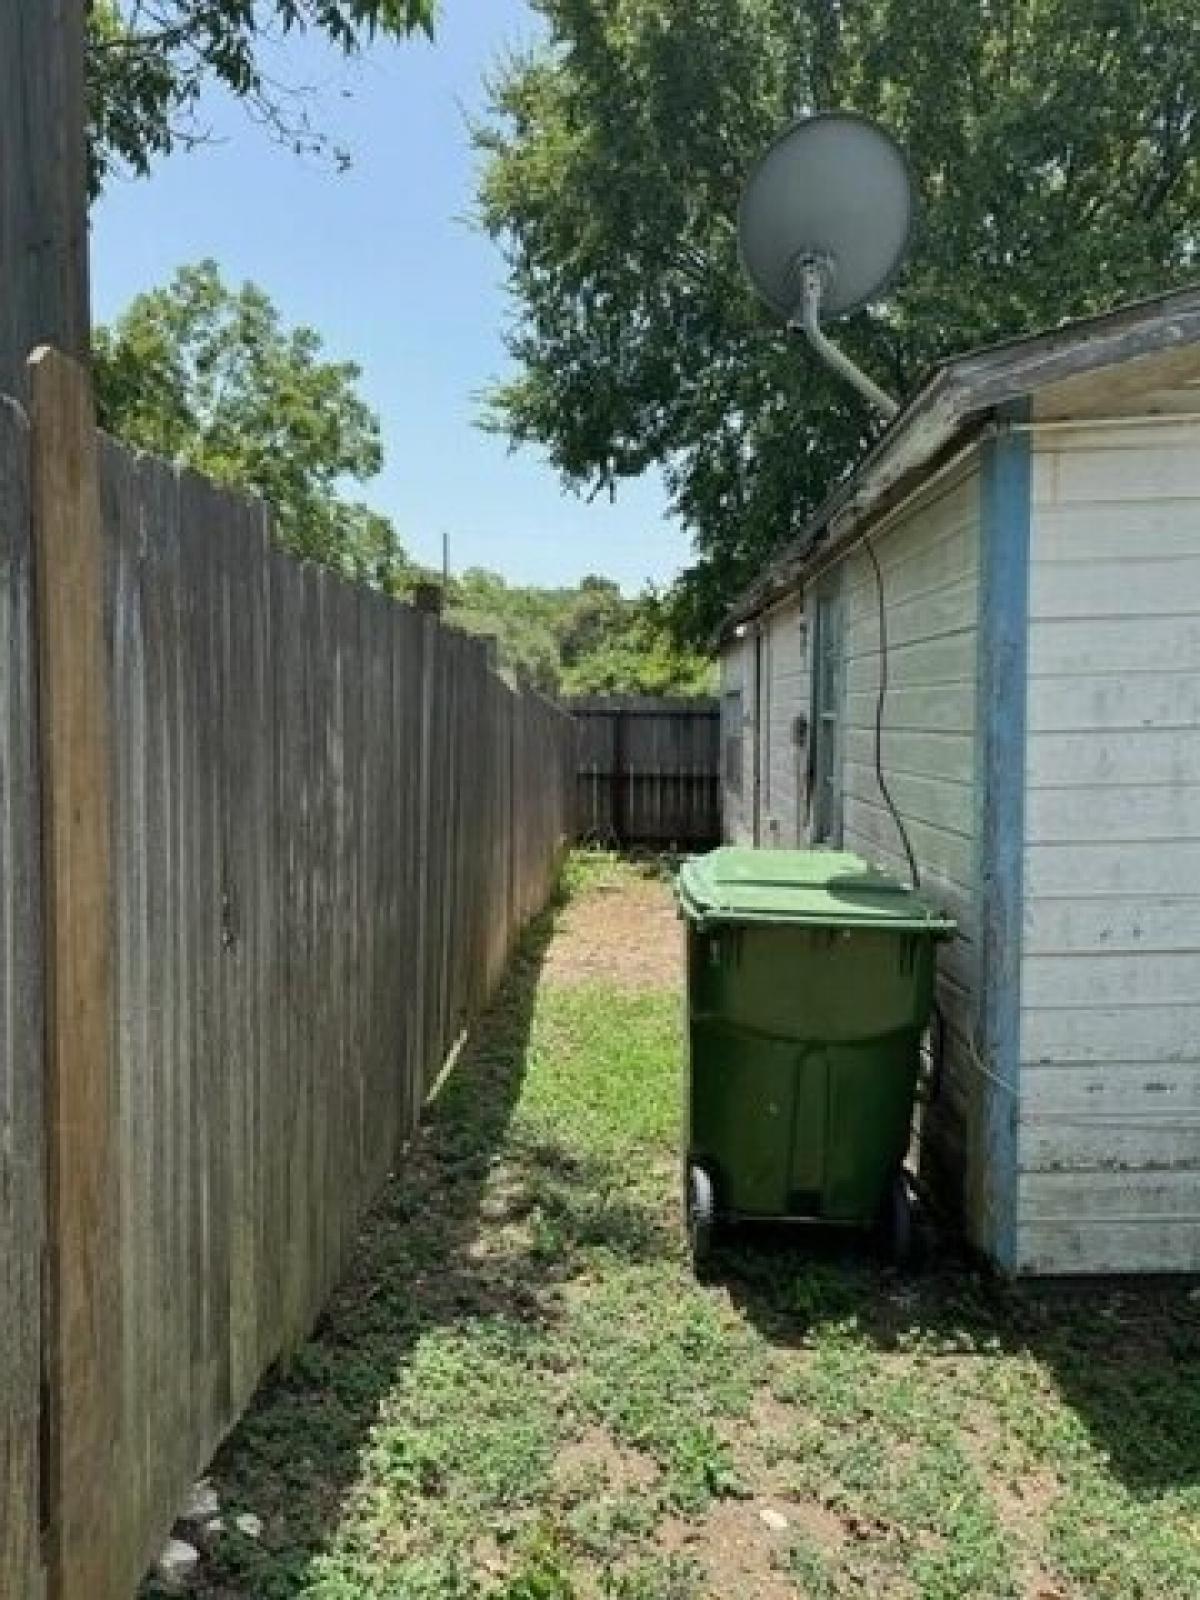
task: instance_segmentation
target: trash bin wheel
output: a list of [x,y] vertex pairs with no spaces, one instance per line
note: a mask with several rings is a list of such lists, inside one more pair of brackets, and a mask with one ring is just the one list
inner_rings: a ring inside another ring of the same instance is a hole
[[884,1204],[881,1220],[883,1239],[891,1262],[898,1268],[904,1268],[912,1262],[914,1245],[914,1222],[912,1201],[904,1172],[900,1169],[892,1178]]
[[686,1192],[685,1196],[687,1235],[694,1266],[700,1270],[709,1259],[713,1248],[716,1222],[713,1185],[709,1174],[699,1165],[689,1164],[687,1169]]

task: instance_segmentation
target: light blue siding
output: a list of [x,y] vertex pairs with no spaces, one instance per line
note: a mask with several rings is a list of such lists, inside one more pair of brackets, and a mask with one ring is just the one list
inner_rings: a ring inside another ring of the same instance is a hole
[[1031,479],[1029,434],[1004,429],[1003,422],[1024,420],[1024,411],[1001,420],[1001,431],[983,444],[981,468],[977,771],[976,797],[979,815],[981,942],[980,1044],[987,1072],[979,1077],[978,1140],[971,1164],[978,1186],[975,1199],[978,1239],[1002,1268],[1013,1271],[1018,1260],[1017,1209],[1021,1010],[1021,941],[1023,894]]

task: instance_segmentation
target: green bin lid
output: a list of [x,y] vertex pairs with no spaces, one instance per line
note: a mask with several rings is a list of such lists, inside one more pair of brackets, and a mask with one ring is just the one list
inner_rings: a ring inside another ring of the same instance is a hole
[[871,926],[899,932],[924,932],[945,937],[954,932],[955,923],[932,908],[921,896],[853,853],[830,850],[767,850],[727,846],[684,862],[675,889],[684,914],[700,925],[720,923],[770,923],[852,928]]

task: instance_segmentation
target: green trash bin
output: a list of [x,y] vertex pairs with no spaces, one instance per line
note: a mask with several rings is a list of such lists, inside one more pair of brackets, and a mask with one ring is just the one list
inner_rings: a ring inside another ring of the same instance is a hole
[[934,1007],[935,943],[952,935],[955,926],[914,892],[852,854],[830,850],[780,851],[726,847],[683,863],[675,889],[687,926],[688,1046],[685,1195],[690,1240],[697,1260],[708,1253],[716,1227],[725,1222],[803,1220],[864,1227],[883,1222],[897,1257],[907,1253],[911,1217],[904,1171],[924,1036]]

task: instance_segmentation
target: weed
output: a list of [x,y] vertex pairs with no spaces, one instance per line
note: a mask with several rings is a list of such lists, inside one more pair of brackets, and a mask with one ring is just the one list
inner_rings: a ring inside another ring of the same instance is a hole
[[707,1592],[704,1574],[695,1563],[675,1553],[665,1556],[653,1556],[637,1562],[628,1570],[608,1575],[604,1588],[605,1600],[697,1600]]
[[838,1589],[826,1555],[813,1541],[798,1535],[792,1541],[781,1564],[798,1585],[804,1600],[836,1600]]

